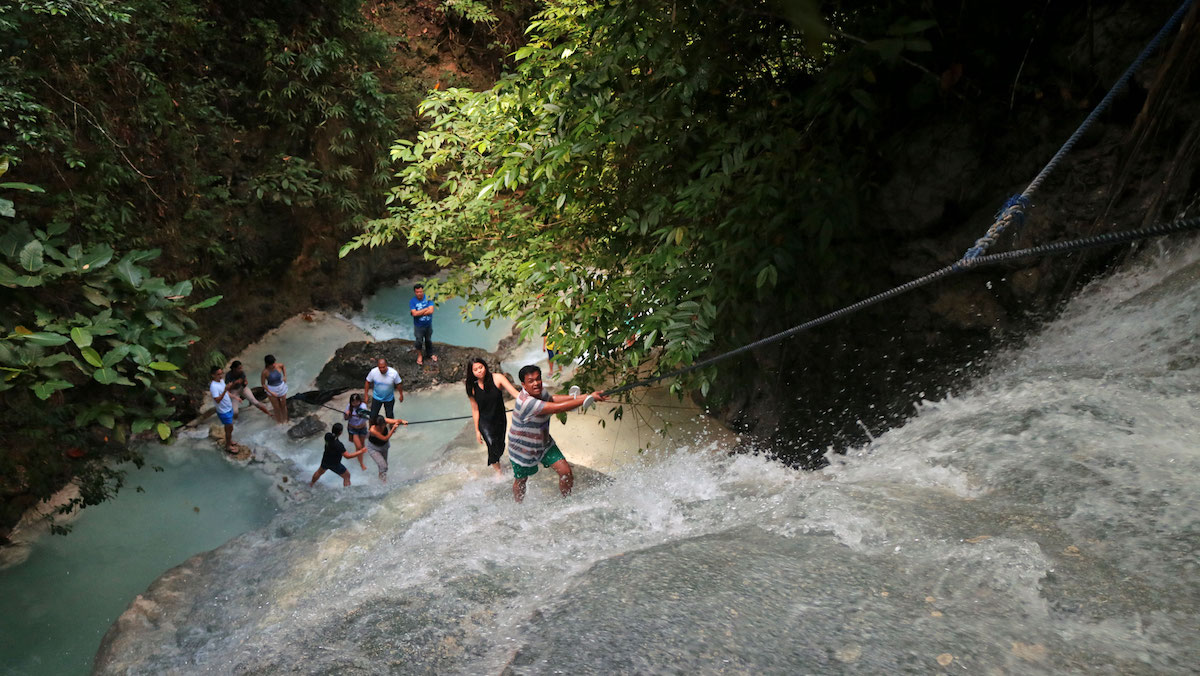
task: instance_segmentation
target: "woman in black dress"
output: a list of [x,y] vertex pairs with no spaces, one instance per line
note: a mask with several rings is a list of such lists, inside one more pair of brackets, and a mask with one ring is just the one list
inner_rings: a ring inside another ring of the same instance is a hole
[[471,403],[478,443],[487,445],[488,455],[487,463],[494,468],[497,474],[502,474],[502,469],[499,461],[505,450],[505,435],[507,424],[503,390],[515,398],[519,393],[507,377],[500,373],[493,374],[482,359],[474,357],[469,364],[468,373],[465,381],[466,393]]

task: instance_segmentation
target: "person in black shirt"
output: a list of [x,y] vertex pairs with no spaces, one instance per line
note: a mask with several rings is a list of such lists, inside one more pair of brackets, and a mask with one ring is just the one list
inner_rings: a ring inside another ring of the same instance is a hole
[[338,439],[344,427],[339,423],[334,423],[331,432],[325,434],[325,446],[320,466],[312,477],[310,487],[314,486],[318,479],[328,470],[342,477],[344,486],[351,486],[350,475],[346,467],[342,464],[341,459],[346,456],[346,450],[344,444]]
[[493,467],[498,475],[503,472],[499,461],[505,449],[506,420],[503,391],[507,391],[514,398],[520,394],[505,375],[491,373],[486,362],[479,358],[473,358],[470,362],[465,382],[466,392],[472,407],[472,415],[477,433],[477,441],[481,444],[486,443],[488,451],[488,465]]

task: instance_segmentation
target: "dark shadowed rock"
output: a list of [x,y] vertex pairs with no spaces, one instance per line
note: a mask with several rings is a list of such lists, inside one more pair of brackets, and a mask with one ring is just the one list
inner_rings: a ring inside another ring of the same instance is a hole
[[292,439],[301,439],[310,437],[323,432],[326,430],[324,423],[314,415],[310,414],[301,419],[300,422],[290,428],[287,433],[288,437]]
[[417,366],[413,340],[393,339],[388,341],[350,343],[340,348],[322,370],[316,380],[317,387],[323,389],[346,387],[358,389],[363,388],[368,371],[376,366],[377,359],[381,357],[387,360],[388,365],[396,369],[402,378],[404,390],[416,390],[446,383],[463,382],[466,376],[466,366],[470,358],[479,357],[485,360],[493,371],[497,370],[500,359],[496,353],[477,348],[470,348],[438,343],[434,345],[439,361],[426,360],[424,365]]

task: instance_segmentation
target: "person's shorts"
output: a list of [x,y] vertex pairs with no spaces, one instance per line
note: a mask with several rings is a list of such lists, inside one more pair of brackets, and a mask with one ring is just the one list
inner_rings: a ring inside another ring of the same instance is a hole
[[232,410],[228,412],[222,412],[218,411],[217,415],[220,421],[224,425],[232,425],[234,421],[233,411]]
[[338,463],[338,464],[330,466],[331,465],[322,464],[320,468],[331,472],[337,475],[341,476],[347,473],[347,469],[342,463]]
[[356,436],[362,437],[365,440],[367,436],[369,428],[355,429],[351,428],[347,430],[348,438],[352,439]]
[[[566,460],[555,443],[546,452],[543,456],[541,462],[542,467],[550,467],[555,463],[561,460]],[[532,476],[539,471],[537,466],[529,467],[524,466],[512,461],[513,470],[515,479],[520,479]]]
[[553,349],[547,349],[546,352],[547,352],[548,360],[552,360],[555,356],[557,352]]

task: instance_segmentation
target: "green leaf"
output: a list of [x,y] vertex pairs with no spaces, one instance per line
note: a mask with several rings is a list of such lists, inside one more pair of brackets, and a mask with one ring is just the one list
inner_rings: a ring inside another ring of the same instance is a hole
[[11,200],[0,198],[0,216],[11,218],[15,218],[16,214],[14,204]]
[[0,188],[17,189],[38,193],[45,193],[44,189],[38,186],[21,182],[5,182],[0,184]]
[[91,287],[86,286],[81,290],[85,298],[94,305],[101,307],[111,307],[111,300],[99,291]]
[[173,363],[160,361],[154,361],[149,364],[149,367],[158,371],[178,371],[179,367]]
[[218,303],[223,297],[222,295],[217,295],[204,300],[189,307],[188,310],[191,311],[211,307]]
[[64,380],[55,379],[50,381],[40,382],[33,385],[31,387],[37,397],[42,400],[47,400],[56,391],[69,388],[74,385]]
[[86,272],[98,269],[108,264],[111,260],[114,254],[113,248],[106,244],[101,244],[93,247],[83,254],[79,261],[80,270]]
[[81,354],[86,361],[93,366],[99,368],[103,366],[102,360],[98,352],[93,347],[86,347],[81,349]]
[[102,363],[103,367],[111,367],[117,364],[127,356],[130,350],[129,345],[121,345],[111,350],[104,355],[102,359]]
[[145,269],[135,263],[135,259],[131,253],[120,260],[116,267],[116,275],[131,286],[137,288],[140,286],[144,276]]
[[72,329],[70,334],[72,339],[78,347],[83,348],[90,346],[92,343],[92,335],[86,330],[80,327],[76,327]]
[[133,421],[131,425],[131,433],[136,435],[146,431],[155,426],[155,422],[153,420],[141,418]]
[[40,270],[44,267],[44,260],[43,258],[44,248],[41,242],[37,240],[30,240],[21,250],[19,254],[19,260],[22,267],[31,272],[36,272]]
[[111,430],[115,428],[116,423],[113,415],[104,413],[96,416],[96,421],[102,425],[102,426]]
[[104,368],[99,368],[92,374],[94,379],[104,385],[110,385],[115,383],[123,377],[114,369],[107,367]]
[[56,333],[46,332],[37,332],[21,336],[33,344],[52,347],[63,345],[71,340],[65,336]]
[[157,432],[161,440],[165,441],[169,438],[171,434],[171,430],[170,426],[163,422],[159,422],[156,427]]

